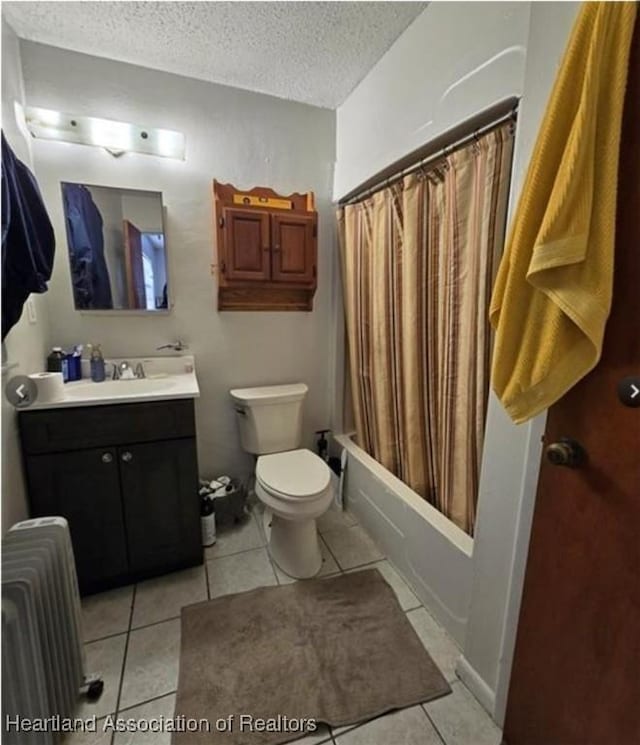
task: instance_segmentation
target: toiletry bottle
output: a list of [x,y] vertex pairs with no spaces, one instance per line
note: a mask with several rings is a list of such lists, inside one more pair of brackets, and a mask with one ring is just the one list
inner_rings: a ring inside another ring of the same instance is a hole
[[317,442],[317,450],[318,454],[321,458],[327,462],[329,459],[328,442],[325,435],[331,431],[329,429],[316,431],[315,435],[319,435]]
[[69,366],[67,356],[63,351],[61,347],[57,346],[52,348],[51,352],[47,359],[47,372],[61,372],[63,376],[63,380],[66,384],[69,378]]
[[92,381],[97,382],[103,382],[105,379],[105,364],[103,355],[99,344],[91,347],[91,355],[90,359],[91,377]]
[[69,368],[69,380],[82,380],[82,357],[83,345],[75,345],[71,356]]
[[61,347],[52,347],[52,350],[47,358],[47,372],[62,372],[62,362],[64,359],[64,353]]
[[209,493],[201,495],[201,524],[202,542],[204,547],[212,546],[216,541],[216,527],[214,505],[214,501],[213,496]]

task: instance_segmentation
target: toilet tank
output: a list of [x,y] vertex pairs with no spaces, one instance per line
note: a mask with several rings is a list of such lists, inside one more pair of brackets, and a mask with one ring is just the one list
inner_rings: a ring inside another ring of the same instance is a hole
[[259,455],[293,450],[299,447],[302,434],[302,414],[303,402],[308,390],[304,383],[230,390],[230,394],[233,400],[239,426],[242,447],[247,452]]

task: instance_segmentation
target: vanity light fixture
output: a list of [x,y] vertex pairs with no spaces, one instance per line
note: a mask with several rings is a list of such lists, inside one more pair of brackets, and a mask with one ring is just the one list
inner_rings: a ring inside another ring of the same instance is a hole
[[33,137],[103,147],[116,158],[127,152],[135,152],[183,160],[185,156],[185,137],[183,133],[173,130],[145,127],[121,121],[84,116],[78,116],[38,107],[25,107],[26,125]]

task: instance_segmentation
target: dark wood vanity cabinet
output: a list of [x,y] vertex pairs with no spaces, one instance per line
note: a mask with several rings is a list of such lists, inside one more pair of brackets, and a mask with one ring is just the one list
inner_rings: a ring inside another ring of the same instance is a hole
[[248,192],[239,192],[231,185],[214,182],[215,207],[217,228],[217,267],[219,279],[218,310],[311,310],[313,297],[317,286],[317,214],[314,208],[313,194],[293,194],[283,198],[265,187],[257,187]]
[[90,593],[200,563],[203,557],[200,528],[197,463],[193,401],[183,400],[19,412],[19,421],[31,512],[32,516],[62,515],[69,521],[81,592]]

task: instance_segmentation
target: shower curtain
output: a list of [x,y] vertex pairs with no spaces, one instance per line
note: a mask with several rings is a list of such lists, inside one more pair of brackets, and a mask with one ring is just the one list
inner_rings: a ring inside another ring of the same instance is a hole
[[338,214],[353,412],[359,444],[375,459],[410,486],[467,533],[473,534],[487,400],[491,341],[488,316],[490,294],[503,244],[513,143],[512,125],[505,123],[433,165],[410,174],[363,201],[338,209]]

